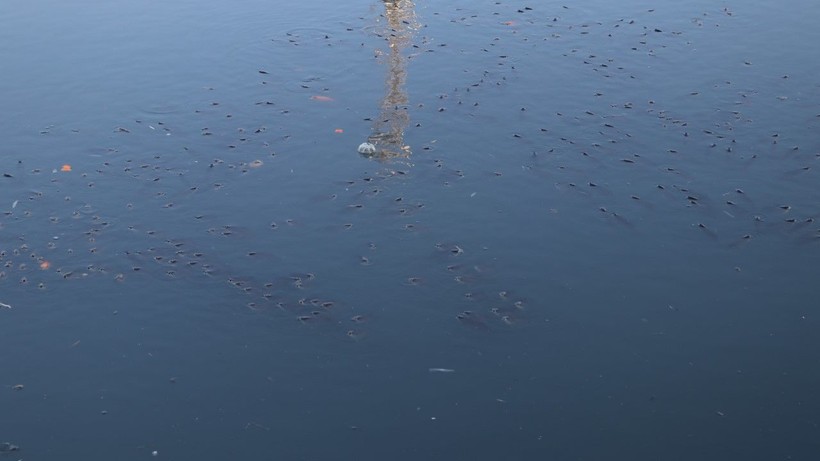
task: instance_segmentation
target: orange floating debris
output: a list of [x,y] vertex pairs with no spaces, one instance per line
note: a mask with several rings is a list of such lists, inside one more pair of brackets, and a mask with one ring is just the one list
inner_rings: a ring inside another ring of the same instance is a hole
[[343,129],[338,128],[333,131],[336,133],[342,133],[344,132]]
[[60,171],[64,172],[68,172],[72,171],[72,169],[71,165],[67,164],[63,164],[60,170]]
[[516,21],[506,21],[502,22],[503,25],[512,26],[516,25]]
[[47,270],[51,267],[51,263],[48,261],[44,260],[40,262],[39,267],[42,270]]
[[320,95],[314,95],[309,98],[316,101],[329,102],[334,101],[334,99],[328,96]]

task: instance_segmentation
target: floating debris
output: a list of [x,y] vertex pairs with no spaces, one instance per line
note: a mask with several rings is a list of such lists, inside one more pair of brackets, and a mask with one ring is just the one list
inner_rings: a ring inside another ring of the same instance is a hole
[[365,155],[372,155],[376,153],[376,147],[375,145],[371,143],[365,142],[366,143],[361,143],[358,147],[358,153]]
[[13,452],[20,451],[20,447],[14,444],[7,442],[2,442],[4,443],[0,443],[0,454],[4,454]]

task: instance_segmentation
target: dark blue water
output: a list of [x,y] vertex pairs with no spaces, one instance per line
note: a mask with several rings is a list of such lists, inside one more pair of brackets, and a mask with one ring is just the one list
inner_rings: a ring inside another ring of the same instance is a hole
[[[588,1],[577,4],[318,2],[5,2],[0,8],[0,135],[0,303],[0,422],[0,440],[15,459],[626,459],[815,459],[820,450],[818,308],[820,265],[820,92],[819,7],[813,2],[680,2],[674,5]],[[375,156],[356,152],[363,142],[374,143]]]

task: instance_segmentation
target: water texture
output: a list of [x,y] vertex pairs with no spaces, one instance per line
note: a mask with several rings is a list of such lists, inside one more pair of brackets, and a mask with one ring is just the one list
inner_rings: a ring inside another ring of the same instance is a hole
[[164,2],[12,2],[0,5],[0,135],[0,454],[11,459],[518,459],[811,460],[820,450],[820,380],[817,308],[820,255],[820,141],[820,33],[815,26],[820,7],[809,1],[651,4],[646,2],[513,3],[503,2]]

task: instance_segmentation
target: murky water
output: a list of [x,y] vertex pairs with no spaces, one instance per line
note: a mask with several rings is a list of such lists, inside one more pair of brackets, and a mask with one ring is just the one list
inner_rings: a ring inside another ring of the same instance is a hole
[[[0,377],[0,440],[20,458],[215,459],[811,459],[819,448],[817,285],[820,241],[818,176],[820,107],[818,7],[808,0],[783,8],[767,2],[723,3],[696,1],[656,6],[589,1],[578,4],[307,2],[300,4],[87,2],[78,4],[9,2],[0,9],[0,55],[3,65],[0,164]],[[361,143],[373,143],[374,154],[356,153]]]

